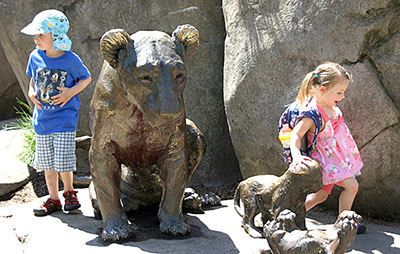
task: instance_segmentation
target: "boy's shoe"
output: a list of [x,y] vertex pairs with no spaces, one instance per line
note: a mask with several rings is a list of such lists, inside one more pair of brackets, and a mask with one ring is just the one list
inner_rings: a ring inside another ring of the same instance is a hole
[[50,198],[45,202],[38,208],[33,209],[34,214],[38,216],[43,216],[51,214],[52,212],[59,211],[63,208],[62,207],[60,200],[55,200]]
[[364,234],[367,230],[366,226],[362,224],[358,223],[357,224],[357,234]]
[[72,211],[77,209],[81,207],[81,206],[76,195],[77,191],[67,191],[69,192],[64,192],[63,195],[65,199],[65,203],[64,208],[65,211]]

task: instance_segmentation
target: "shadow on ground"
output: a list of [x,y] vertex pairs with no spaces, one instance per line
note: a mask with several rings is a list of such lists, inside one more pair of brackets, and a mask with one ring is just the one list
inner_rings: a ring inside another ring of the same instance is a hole
[[[159,221],[157,215],[158,209],[158,205],[154,205],[129,213],[128,216],[135,228],[135,234],[129,239],[115,243],[104,242],[100,236],[102,228],[102,222],[91,216],[88,216],[82,213],[69,216],[60,212],[54,213],[50,216],[57,218],[63,223],[67,225],[71,228],[86,232],[96,236],[92,239],[87,241],[85,245],[96,247],[107,247],[113,245],[128,246],[138,248],[145,252],[152,253],[240,253],[233,241],[228,234],[208,228],[196,215],[187,213],[184,214],[185,221],[191,226],[191,234],[184,236],[174,236],[160,233],[159,228]],[[227,207],[222,205],[218,207],[213,207],[209,210],[213,211]]]

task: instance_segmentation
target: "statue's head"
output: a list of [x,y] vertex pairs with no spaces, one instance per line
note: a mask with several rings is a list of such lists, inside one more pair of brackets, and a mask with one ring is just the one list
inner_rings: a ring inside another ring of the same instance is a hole
[[122,93],[128,101],[138,107],[143,114],[143,117],[151,123],[160,118],[178,118],[183,119],[184,114],[183,91],[186,85],[186,70],[184,61],[186,57],[191,56],[195,51],[199,44],[199,38],[197,29],[189,25],[183,25],[176,28],[171,37],[164,32],[156,31],[140,31],[131,35],[120,29],[114,29],[107,32],[102,36],[100,43],[101,54],[109,66],[102,68],[108,68],[109,76],[114,75],[109,81],[119,84]]

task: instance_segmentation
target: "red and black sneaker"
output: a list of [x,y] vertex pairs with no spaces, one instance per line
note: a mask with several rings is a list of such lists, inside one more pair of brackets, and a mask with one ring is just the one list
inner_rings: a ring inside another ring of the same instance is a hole
[[81,206],[78,199],[76,195],[77,191],[66,191],[68,192],[64,192],[63,195],[65,199],[65,203],[64,208],[65,211],[72,211],[77,209],[81,207]]
[[43,216],[48,215],[56,211],[60,211],[62,208],[62,206],[60,200],[55,200],[50,198],[45,202],[38,208],[33,209],[34,214],[38,216]]

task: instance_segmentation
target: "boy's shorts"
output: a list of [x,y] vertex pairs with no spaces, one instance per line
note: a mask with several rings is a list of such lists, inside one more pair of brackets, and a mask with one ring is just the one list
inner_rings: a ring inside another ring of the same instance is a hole
[[36,134],[36,147],[35,158],[33,167],[39,170],[50,170],[55,169],[56,172],[67,172],[76,170],[76,155],[75,153],[76,145],[75,141],[76,133],[75,131],[73,132],[60,132],[47,135],[40,135]]
[[343,181],[340,181],[332,184],[324,185],[322,189],[323,190],[329,194],[331,194],[332,188],[333,190],[334,185],[337,185],[341,187],[343,183]]

